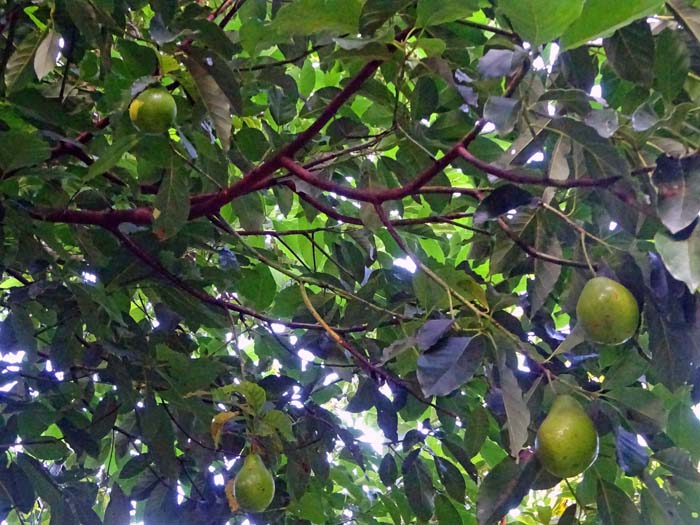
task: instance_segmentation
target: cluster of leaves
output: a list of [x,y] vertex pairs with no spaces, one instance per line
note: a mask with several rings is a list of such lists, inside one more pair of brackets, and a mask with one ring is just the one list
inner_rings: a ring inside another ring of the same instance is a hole
[[[351,523],[528,524],[700,524],[700,422],[692,409],[700,400],[700,231],[697,226],[700,209],[700,9],[695,1],[499,0],[7,0],[0,5],[0,448],[0,518],[12,524],[245,523],[294,525]],[[535,432],[557,392],[577,396],[594,420],[601,439],[599,459],[580,477],[564,483],[542,471],[532,450]],[[583,284],[595,273],[616,278],[633,292],[644,315],[637,336],[622,346],[588,344],[575,327],[575,304]],[[276,476],[276,496],[266,513],[239,513],[227,485],[243,463],[237,458],[252,446]],[[178,102],[177,123],[168,135],[140,135],[127,117],[132,97],[154,83],[167,87]]]

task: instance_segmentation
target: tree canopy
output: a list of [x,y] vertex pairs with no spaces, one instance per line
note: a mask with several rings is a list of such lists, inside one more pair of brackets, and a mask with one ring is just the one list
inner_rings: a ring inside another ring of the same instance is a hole
[[[3,0],[0,7],[0,518],[10,525],[237,524],[241,525],[506,524],[692,525],[700,522],[700,312],[700,111],[700,9],[697,0],[71,0]],[[562,481],[544,469],[535,450],[537,431],[559,394],[576,399],[600,437],[598,459],[583,473]],[[249,454],[257,454],[275,478],[274,498],[264,512],[244,512],[234,494],[234,479]],[[177,116],[167,133],[129,114],[133,99],[154,86],[175,99]],[[632,299],[576,311],[582,288],[595,276],[612,279],[630,291]],[[599,338],[578,318],[599,313],[608,327],[623,318],[633,337]]]

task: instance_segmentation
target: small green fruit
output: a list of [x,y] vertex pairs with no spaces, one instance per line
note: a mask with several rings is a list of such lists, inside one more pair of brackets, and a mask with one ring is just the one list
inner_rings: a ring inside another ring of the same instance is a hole
[[603,344],[616,345],[623,343],[633,336],[639,323],[639,308],[636,300],[629,290],[621,284],[611,279],[604,277],[595,277],[587,282],[582,291],[578,301],[576,309],[578,321],[582,326],[588,338],[594,342]]
[[275,486],[274,479],[270,471],[266,467],[258,454],[249,454],[245,459],[243,466],[234,479],[233,492],[239,506],[243,510],[249,512],[262,512],[270,505],[275,493]]
[[149,88],[140,93],[131,103],[129,109],[129,115],[134,125],[142,132],[147,133],[159,134],[167,131],[173,123],[177,113],[177,109],[175,101],[171,94],[167,90],[160,88]]
[[592,421],[580,405],[572,396],[562,395],[556,398],[549,413],[538,430],[535,447],[537,456],[543,467],[552,474],[561,478],[566,478],[578,475],[587,469],[596,459],[598,452],[598,436]]

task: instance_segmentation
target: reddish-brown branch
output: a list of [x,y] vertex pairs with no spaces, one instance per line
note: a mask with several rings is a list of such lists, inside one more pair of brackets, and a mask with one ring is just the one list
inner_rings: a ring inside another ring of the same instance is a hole
[[481,171],[502,179],[518,184],[526,184],[541,185],[560,188],[581,188],[590,187],[604,188],[610,186],[621,179],[618,176],[597,179],[591,178],[583,178],[567,180],[562,180],[552,179],[548,177],[542,178],[536,178],[499,167],[488,163],[476,157],[463,147],[458,147],[458,151],[459,155]]

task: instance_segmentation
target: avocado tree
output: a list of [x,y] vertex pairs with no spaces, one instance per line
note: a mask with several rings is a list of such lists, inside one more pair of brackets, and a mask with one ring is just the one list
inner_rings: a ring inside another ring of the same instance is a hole
[[6,524],[288,524],[519,524],[690,525],[700,521],[700,297],[700,111],[700,5],[691,0],[5,0],[0,5],[0,516]]

